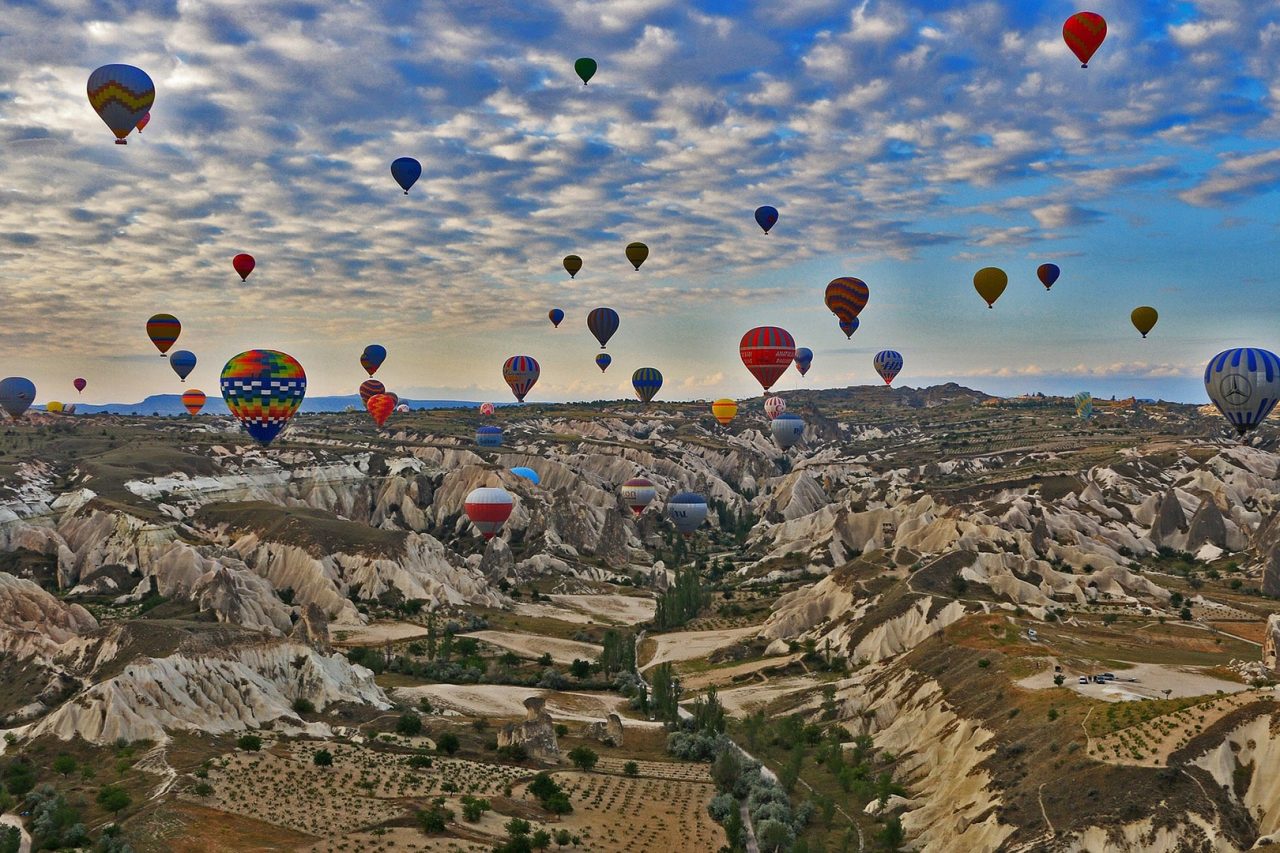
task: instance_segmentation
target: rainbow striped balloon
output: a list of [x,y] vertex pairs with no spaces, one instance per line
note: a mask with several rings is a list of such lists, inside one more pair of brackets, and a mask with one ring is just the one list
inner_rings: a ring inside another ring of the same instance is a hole
[[825,305],[843,322],[849,322],[856,318],[869,299],[869,288],[862,280],[852,277],[839,277],[828,283],[825,293]]
[[165,313],[161,313],[152,316],[146,323],[146,330],[149,338],[163,356],[174,345],[181,332],[181,323],[175,316]]
[[272,350],[251,350],[232,357],[224,366],[220,379],[222,394],[230,411],[242,424],[251,437],[264,445],[269,444],[283,429],[302,403],[306,388],[306,375],[300,363],[290,355]]
[[525,397],[533,387],[540,375],[540,367],[537,361],[531,357],[518,355],[508,358],[503,366],[503,377],[509,386],[519,402],[523,402]]

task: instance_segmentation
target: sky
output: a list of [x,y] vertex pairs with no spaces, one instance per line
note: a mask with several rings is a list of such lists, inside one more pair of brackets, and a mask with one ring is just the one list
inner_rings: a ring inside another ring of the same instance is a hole
[[[253,347],[286,350],[306,367],[310,395],[352,394],[365,376],[357,360],[366,343],[382,343],[391,353],[377,377],[403,397],[510,400],[500,369],[509,354],[533,355],[543,368],[529,401],[624,398],[635,367],[656,366],[666,379],[658,400],[760,394],[736,352],[744,331],[779,324],[816,353],[807,377],[789,370],[774,390],[878,383],[871,358],[886,347],[904,354],[899,386],[953,381],[997,394],[1078,392],[1204,402],[1203,363],[1233,345],[1280,349],[1275,267],[1280,176],[1280,0],[1096,1],[1109,36],[1084,70],[1060,37],[1071,3],[849,0],[440,0],[427,3],[7,0],[0,33],[0,374],[33,378],[43,399],[126,402],[196,386],[214,395],[223,362]],[[120,147],[86,101],[85,81],[96,66],[117,61],[146,69],[158,90],[149,126]],[[175,313],[199,366],[181,383],[144,336],[147,316]],[[851,341],[821,302],[827,281],[847,274],[867,281],[871,296]],[[599,373],[585,316],[602,304],[622,315],[607,374]],[[987,265],[1007,269],[1011,284],[991,311],[973,290],[972,273]],[[401,155],[420,159],[425,173],[406,197],[392,180],[388,164]],[[1131,309],[1154,305],[1161,320],[1145,341],[1129,323]],[[751,215],[763,203],[779,209],[780,223],[766,236]],[[235,253],[253,253],[259,266],[244,284],[230,267]],[[652,253],[638,272],[624,258],[624,245],[639,239]],[[1062,267],[1061,280],[1047,293],[1034,273],[1047,260]],[[597,59],[598,74],[584,87],[572,69],[580,55]],[[585,260],[575,281],[560,266],[569,252]],[[557,330],[545,316],[555,306],[568,314]],[[79,398],[70,385],[80,375],[90,384]]]

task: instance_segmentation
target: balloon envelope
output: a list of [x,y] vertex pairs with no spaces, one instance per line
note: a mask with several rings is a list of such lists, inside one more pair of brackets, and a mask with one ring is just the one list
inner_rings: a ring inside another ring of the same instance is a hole
[[847,339],[851,337],[853,333],[857,330],[860,324],[859,319],[855,317],[851,320],[847,321],[841,320],[839,324],[840,328],[846,335]]
[[766,205],[756,208],[754,216],[757,223],[763,230],[767,235],[771,229],[778,221],[779,214],[776,208],[772,206]]
[[1270,351],[1258,348],[1235,348],[1218,353],[1207,364],[1204,376],[1205,388],[1211,400],[1241,436],[1258,427],[1274,408],[1280,398],[1280,358]]
[[263,444],[269,444],[284,428],[300,406],[305,396],[306,376],[301,364],[294,358],[282,352],[258,349],[244,352],[231,358],[223,368],[220,378],[222,395],[230,411],[242,424],[251,437]]
[[192,352],[185,350],[175,351],[169,358],[170,365],[181,380],[185,380],[189,374],[193,371],[197,364],[197,358]]
[[1081,67],[1085,67],[1107,35],[1107,24],[1102,16],[1092,12],[1079,12],[1069,17],[1064,23],[1062,32],[1064,41],[1081,62]]
[[595,356],[595,362],[600,369],[602,373],[606,371],[612,360],[610,354],[601,352]]
[[632,242],[626,246],[625,253],[626,257],[633,265],[637,271],[649,256],[649,249],[646,244],[639,242]]
[[479,406],[479,410],[482,416],[492,416],[495,411],[495,407],[493,403],[489,402],[485,402]]
[[656,498],[656,490],[652,482],[644,478],[633,478],[626,481],[620,488],[620,494],[624,502],[633,512],[637,516],[641,515],[645,509]]
[[512,513],[513,507],[512,497],[505,489],[485,487],[472,490],[465,499],[464,509],[469,519],[486,540],[492,539],[500,530]]
[[786,450],[798,443],[803,437],[805,422],[797,415],[785,412],[773,419],[770,428],[775,441],[781,449]]
[[558,328],[559,324],[563,321],[565,315],[563,310],[557,308],[553,308],[548,313],[548,319],[552,322],[553,326]]
[[133,66],[121,64],[110,64],[99,67],[91,73],[87,85],[87,96],[92,107],[117,138],[117,144],[126,144],[126,136],[138,126],[155,101],[155,89],[151,78],[142,70]]
[[973,278],[974,287],[979,294],[987,303],[989,308],[993,307],[994,303],[1004,291],[1008,283],[1007,274],[1001,269],[994,267],[986,267],[978,271]]
[[575,71],[583,82],[585,86],[594,75],[598,67],[597,62],[593,59],[588,57],[584,57],[576,60],[574,64]]
[[510,469],[512,474],[523,478],[535,484],[540,484],[540,477],[536,470],[526,466],[518,466]]
[[16,419],[22,416],[32,404],[36,395],[36,387],[29,379],[18,377],[11,377],[0,380],[0,406],[12,417]]
[[73,387],[79,392],[83,392],[87,386],[87,381],[83,378],[76,378],[73,382]]
[[1075,409],[1077,416],[1084,421],[1088,421],[1091,417],[1093,413],[1093,406],[1091,392],[1077,392],[1074,397]]
[[387,355],[387,350],[383,346],[376,344],[372,344],[365,347],[360,358],[360,364],[366,371],[369,376],[373,376],[385,360]]
[[874,358],[873,363],[876,371],[888,386],[893,380],[903,367],[903,357],[896,351],[887,350],[879,352]]
[[687,539],[705,520],[708,513],[708,506],[705,499],[701,495],[686,492],[675,495],[668,502],[666,509],[668,518],[672,521],[683,536]]
[[784,399],[777,395],[773,395],[766,398],[764,402],[764,410],[766,414],[770,419],[774,419],[781,415],[786,409],[786,404]]
[[385,385],[376,379],[367,379],[359,386],[359,393],[363,403],[367,409],[368,403],[371,398],[385,392]]
[[475,439],[478,446],[493,448],[502,446],[503,442],[503,430],[499,427],[492,425],[480,426],[476,431]]
[[207,400],[205,393],[197,389],[188,389],[182,396],[181,400],[182,404],[191,415],[196,415],[201,411]]
[[602,349],[606,346],[607,342],[617,330],[620,324],[619,316],[615,310],[607,307],[601,307],[593,310],[589,313],[587,320],[587,327],[600,344]]
[[390,168],[393,177],[402,189],[407,196],[409,190],[419,178],[422,172],[422,166],[418,160],[408,157],[400,157],[393,161]]
[[806,347],[797,348],[794,361],[797,369],[802,376],[806,374],[812,365],[813,353],[811,349]]
[[1141,306],[1131,311],[1131,321],[1135,328],[1141,333],[1144,339],[1156,324],[1158,320],[1158,312],[1153,307],[1147,306]]
[[181,325],[177,318],[170,314],[155,314],[146,322],[146,330],[149,338],[163,356],[168,351],[176,341],[181,331]]
[[838,318],[842,323],[855,320],[869,300],[869,288],[862,280],[852,277],[840,277],[829,282],[825,290],[824,301],[826,305]]
[[47,403],[45,408],[47,413],[63,413],[64,409],[63,403],[56,401],[51,401]]
[[366,407],[378,427],[382,427],[394,411],[398,401],[396,397],[384,392],[373,396],[366,403]]
[[583,263],[582,259],[576,255],[572,254],[567,256],[563,259],[563,265],[566,271],[570,274],[571,278],[575,277],[577,272],[581,270]]
[[740,341],[740,357],[744,365],[761,384],[764,390],[768,391],[794,361],[796,350],[794,339],[786,330],[772,326],[750,329]]
[[503,377],[519,402],[523,402],[525,397],[533,387],[540,375],[540,366],[536,360],[528,356],[512,356],[507,359],[503,366]]
[[637,369],[633,374],[632,379],[633,387],[638,398],[645,404],[649,403],[660,389],[663,381],[662,375],[656,368],[645,367]]
[[136,127],[140,134],[149,123],[150,119],[150,114],[148,111],[139,121],[136,126]]
[[233,267],[236,273],[239,274],[243,281],[247,280],[248,275],[254,270],[256,263],[254,257],[246,253],[241,253],[234,256],[233,261]]
[[716,400],[712,403],[711,408],[712,413],[716,420],[723,426],[727,426],[733,420],[737,413],[739,407],[735,400],[725,398]]
[[1058,279],[1060,275],[1060,269],[1057,265],[1050,263],[1041,264],[1037,269],[1037,276],[1048,291]]

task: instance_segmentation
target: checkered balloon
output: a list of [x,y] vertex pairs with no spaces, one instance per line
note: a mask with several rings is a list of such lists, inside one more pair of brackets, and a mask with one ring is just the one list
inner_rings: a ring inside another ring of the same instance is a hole
[[269,444],[283,429],[289,420],[297,411],[305,397],[306,377],[301,364],[291,356],[281,352],[269,350],[251,350],[235,356],[227,362],[222,371],[220,381],[223,397],[229,409],[253,438],[264,445]]

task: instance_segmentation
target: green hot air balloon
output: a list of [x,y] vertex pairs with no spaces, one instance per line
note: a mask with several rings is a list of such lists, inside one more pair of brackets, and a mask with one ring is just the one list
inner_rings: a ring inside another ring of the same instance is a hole
[[584,57],[576,60],[574,64],[575,71],[582,80],[585,86],[594,75],[598,69],[597,62],[593,59],[588,57]]
[[627,260],[633,264],[634,268],[638,271],[649,255],[649,248],[642,242],[632,242],[626,246],[625,253]]

